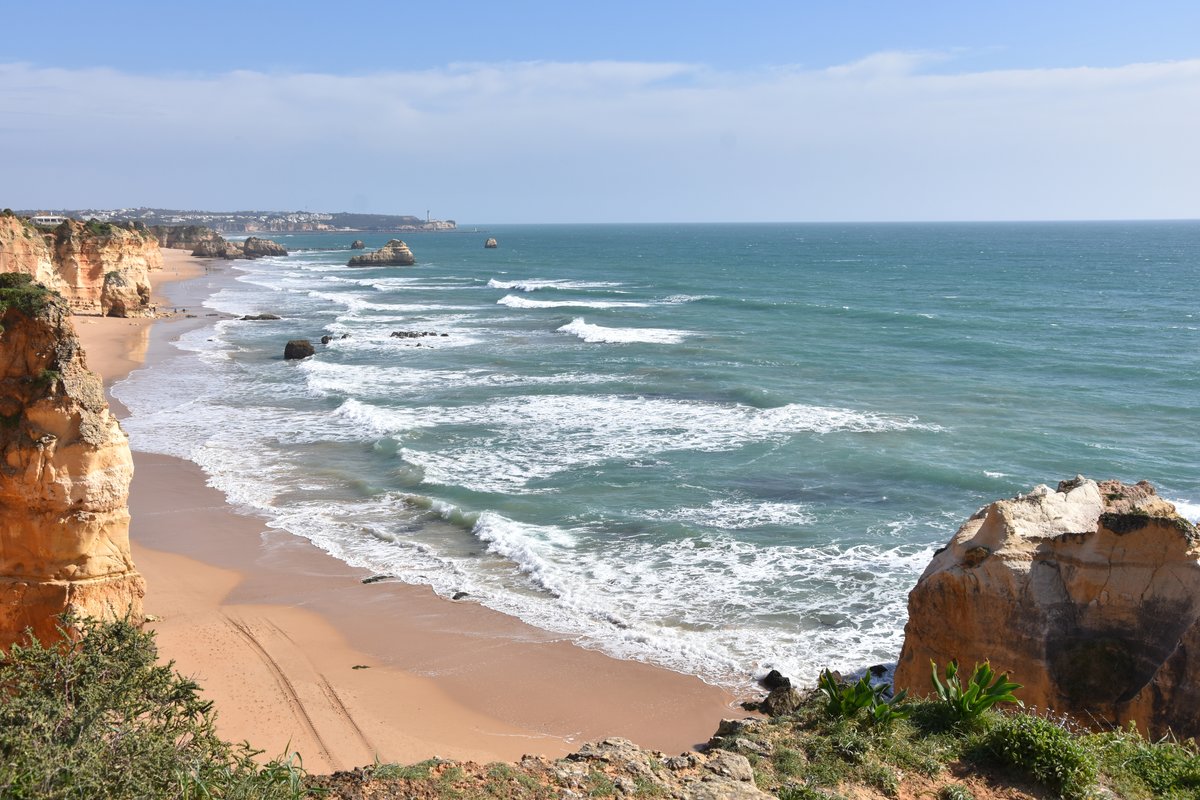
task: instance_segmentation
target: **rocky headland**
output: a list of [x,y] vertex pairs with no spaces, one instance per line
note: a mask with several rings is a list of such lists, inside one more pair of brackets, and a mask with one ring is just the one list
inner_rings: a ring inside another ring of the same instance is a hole
[[347,264],[351,267],[400,266],[410,266],[415,264],[415,257],[403,240],[391,239],[384,246],[375,251],[352,257]]
[[62,295],[75,313],[111,316],[139,316],[151,314],[149,273],[162,269],[162,258],[157,239],[145,226],[67,220],[50,231],[43,230],[16,216],[0,215],[0,273],[22,273]]
[[221,235],[214,229],[200,225],[153,225],[148,228],[158,239],[160,247],[164,248],[194,250],[203,242],[221,239]]
[[43,641],[56,635],[56,616],[66,611],[102,619],[129,618],[137,624],[141,622],[144,585],[130,558],[127,500],[133,464],[126,436],[108,409],[100,379],[87,368],[84,353],[71,325],[67,301],[21,274],[0,275],[0,524],[0,647],[18,640],[27,626]]
[[1026,704],[1066,713],[1087,724],[1116,724],[1133,721],[1156,736],[1169,731],[1186,738],[1200,734],[1200,538],[1195,526],[1183,518],[1145,482],[1134,485],[1076,477],[1053,488],[1042,485],[1023,495],[989,504],[972,516],[934,558],[909,596],[909,617],[895,685],[923,695],[930,691],[930,659],[943,666],[954,658],[967,668],[986,659],[1024,685],[1019,695]]

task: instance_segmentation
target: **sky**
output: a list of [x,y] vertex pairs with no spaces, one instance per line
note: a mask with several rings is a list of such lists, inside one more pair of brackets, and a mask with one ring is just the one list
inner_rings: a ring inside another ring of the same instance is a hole
[[1200,218],[1200,2],[916,2],[675,2],[341,2],[65,2],[5,4],[0,64],[0,206],[28,209],[150,207],[426,213],[467,223],[1127,219]]

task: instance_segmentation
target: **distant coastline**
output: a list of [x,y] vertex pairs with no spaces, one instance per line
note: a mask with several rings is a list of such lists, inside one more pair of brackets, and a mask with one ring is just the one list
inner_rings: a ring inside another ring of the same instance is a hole
[[94,219],[103,222],[139,222],[148,226],[155,225],[179,226],[196,225],[208,227],[223,233],[298,232],[365,232],[382,233],[441,232],[458,230],[455,220],[432,219],[427,210],[425,218],[409,215],[370,214],[346,212],[244,210],[231,212],[165,209],[141,207],[112,209],[55,209],[17,210],[19,216],[49,215],[86,220]]

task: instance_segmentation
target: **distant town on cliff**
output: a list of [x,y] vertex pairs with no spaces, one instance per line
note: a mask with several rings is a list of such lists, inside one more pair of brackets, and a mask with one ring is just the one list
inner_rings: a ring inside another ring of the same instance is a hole
[[415,216],[336,212],[295,211],[291,212],[249,210],[245,211],[221,212],[148,208],[123,208],[119,209],[99,209],[17,210],[18,215],[39,219],[93,219],[103,222],[140,222],[146,225],[200,225],[224,232],[357,231],[402,232],[423,231],[452,231],[457,229],[455,220],[432,219],[427,211],[425,219]]

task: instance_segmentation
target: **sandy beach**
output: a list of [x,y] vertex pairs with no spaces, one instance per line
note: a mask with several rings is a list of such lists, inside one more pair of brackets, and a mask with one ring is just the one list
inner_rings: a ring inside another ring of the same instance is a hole
[[[271,755],[298,750],[310,772],[322,772],[382,761],[411,762],[434,756],[482,761],[512,760],[526,753],[559,756],[592,739],[621,735],[645,747],[677,753],[709,738],[720,718],[741,714],[732,695],[694,678],[643,664],[614,659],[465,600],[453,603],[425,588],[392,582],[362,583],[369,574],[330,557],[305,540],[267,527],[261,519],[240,513],[208,486],[200,467],[179,459],[134,451],[136,470],[130,500],[134,560],[147,582],[146,608],[163,658],[199,682],[216,705],[223,737],[247,742]],[[75,317],[90,367],[110,386],[141,364],[169,351],[171,340],[207,319],[195,310],[211,287],[203,276],[229,270],[228,262],[203,262],[181,251],[164,250],[165,271],[153,276],[159,310],[180,310],[157,320]]]

